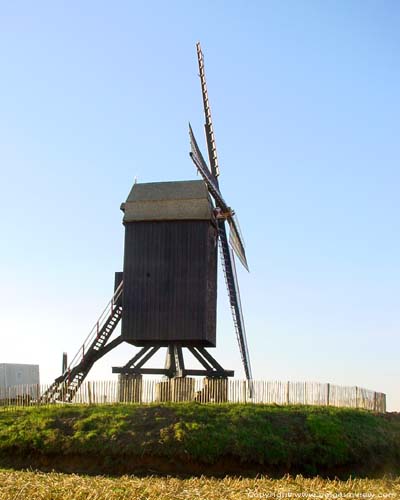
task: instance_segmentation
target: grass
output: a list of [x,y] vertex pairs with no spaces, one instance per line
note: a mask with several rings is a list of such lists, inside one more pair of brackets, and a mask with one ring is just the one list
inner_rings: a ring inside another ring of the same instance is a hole
[[0,412],[0,463],[4,466],[53,466],[63,470],[95,473],[100,472],[122,473],[150,469],[161,472],[224,474],[231,472],[266,473],[278,476],[286,473],[348,477],[354,475],[375,477],[385,473],[400,474],[400,416],[380,415],[361,410],[319,407],[227,404],[207,405],[189,404],[142,405],[61,406],[24,408]]
[[52,473],[47,474],[30,471],[0,471],[0,500],[23,498],[34,500],[140,500],[228,500],[243,500],[247,498],[269,499],[286,498],[350,498],[382,498],[393,499],[400,498],[400,478],[375,480],[361,479],[350,479],[346,481],[326,480],[320,478],[306,479],[300,476],[294,477],[287,477],[277,480],[262,477],[257,479],[235,478],[226,477],[222,479],[208,478],[200,478],[180,479],[168,477],[164,478],[151,477],[143,478],[128,476],[117,478],[97,476],[93,477]]

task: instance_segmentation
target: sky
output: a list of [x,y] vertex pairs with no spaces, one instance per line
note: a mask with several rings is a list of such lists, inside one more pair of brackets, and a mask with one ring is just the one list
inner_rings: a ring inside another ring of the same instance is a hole
[[[238,269],[250,355],[255,379],[329,382],[334,384],[363,387],[387,393],[388,409],[400,411],[400,274],[399,171],[400,5],[393,1],[236,1],[104,2],[0,2],[0,210],[1,234],[0,259],[1,363],[39,363],[42,383],[49,383],[60,374],[63,350],[72,358],[111,296],[115,271],[122,271],[123,235],[121,204],[126,198],[136,177],[139,182],[197,179],[189,154],[188,124],[189,120],[205,155],[203,114],[195,45],[200,40],[205,59],[207,81],[221,172],[220,185],[223,196],[239,215],[251,273]],[[213,353],[225,368],[235,370],[237,378],[244,378],[224,284],[220,273],[218,293],[218,341]],[[90,379],[112,379],[111,366],[122,366],[134,353],[136,348],[124,344],[94,366]]]

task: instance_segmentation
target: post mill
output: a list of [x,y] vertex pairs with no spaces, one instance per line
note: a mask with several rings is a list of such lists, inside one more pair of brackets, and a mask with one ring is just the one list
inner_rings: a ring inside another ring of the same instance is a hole
[[[71,401],[96,361],[123,342],[140,348],[124,366],[112,368],[124,380],[140,380],[143,375],[149,374],[165,376],[167,380],[187,379],[194,376],[203,376],[206,381],[225,380],[234,375],[234,371],[223,368],[208,350],[216,346],[217,272],[218,245],[232,313],[234,325],[246,379],[251,382],[252,375],[235,265],[234,253],[248,270],[243,240],[235,213],[222,196],[219,185],[219,168],[205,75],[203,54],[198,42],[197,53],[205,119],[205,127],[209,164],[205,161],[189,123],[190,157],[203,180],[173,182],[135,183],[122,207],[125,236],[123,271],[115,273],[114,294],[71,363],[63,367],[63,372],[43,395],[41,399]],[[165,366],[157,368],[145,367],[146,363],[162,348],[166,349]],[[197,369],[189,368],[184,356],[184,348],[198,361],[201,367]],[[121,318],[121,334],[115,338],[111,338]]]

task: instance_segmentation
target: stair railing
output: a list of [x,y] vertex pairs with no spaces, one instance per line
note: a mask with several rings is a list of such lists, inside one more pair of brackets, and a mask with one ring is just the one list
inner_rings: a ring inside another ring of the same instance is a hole
[[115,309],[117,302],[121,298],[123,289],[123,281],[121,281],[115,292],[110,300],[104,309],[83,343],[70,363],[65,373],[67,372],[70,373],[74,367],[76,367],[84,358],[89,349],[98,336],[110,315],[112,315]]

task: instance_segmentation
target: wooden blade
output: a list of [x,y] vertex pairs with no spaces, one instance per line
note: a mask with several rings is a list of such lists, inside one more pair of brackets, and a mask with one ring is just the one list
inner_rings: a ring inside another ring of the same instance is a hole
[[240,228],[237,217],[233,215],[227,219],[230,227],[229,238],[229,242],[232,248],[242,264],[248,272],[249,270],[245,252],[245,247],[243,238],[241,234]]
[[[231,211],[224,200],[219,190],[218,183],[212,176],[199,148],[192,129],[189,122],[189,130],[191,149],[190,155],[193,162],[202,176],[211,194],[214,198],[217,206],[224,212],[229,213]],[[228,222],[230,226],[229,242],[244,267],[249,271],[249,269],[245,253],[245,248],[244,241],[242,236],[237,218],[234,214],[228,217]]]
[[189,122],[189,132],[191,148],[191,151],[190,155],[193,162],[202,176],[208,188],[210,193],[214,198],[217,206],[223,211],[227,212],[229,209],[221,194],[217,183],[211,174],[199,148],[192,129]]
[[217,179],[219,175],[219,169],[214,132],[212,122],[211,111],[209,101],[205,74],[203,53],[199,41],[196,45],[198,59],[199,73],[201,84],[203,102],[205,119],[205,130],[208,152],[210,166],[212,175]]
[[237,338],[241,357],[245,373],[247,380],[252,380],[252,374],[245,329],[239,290],[235,264],[234,255],[228,244],[225,224],[223,220],[218,220],[219,240],[221,248],[221,258],[224,271],[230,304]]

